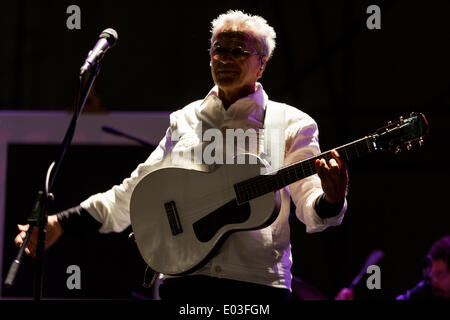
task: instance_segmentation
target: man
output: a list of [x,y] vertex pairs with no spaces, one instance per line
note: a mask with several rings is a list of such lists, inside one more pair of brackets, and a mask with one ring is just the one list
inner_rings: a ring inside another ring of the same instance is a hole
[[[143,176],[156,168],[171,165],[190,166],[178,154],[190,155],[196,146],[202,145],[202,149],[209,144],[202,140],[202,133],[209,129],[219,129],[222,133],[229,129],[255,130],[257,142],[256,151],[260,156],[265,150],[263,145],[264,135],[265,111],[276,103],[270,100],[258,81],[262,76],[275,47],[275,32],[263,18],[245,14],[239,11],[230,11],[213,20],[210,53],[211,72],[215,86],[204,99],[196,101],[170,115],[170,127],[157,148],[144,163],[139,165],[129,178],[107,192],[94,195],[77,207],[48,217],[47,246],[53,244],[63,232],[70,232],[82,226],[96,228],[101,232],[122,231],[130,224],[130,199],[133,189]],[[226,298],[261,300],[286,300],[291,287],[291,260],[289,227],[290,195],[296,205],[296,216],[305,223],[308,232],[319,232],[329,226],[340,225],[346,210],[346,197],[348,178],[346,166],[334,149],[331,160],[316,160],[317,174],[296,182],[281,190],[281,209],[276,221],[261,230],[234,232],[211,259],[199,269],[186,276],[180,277],[163,276],[164,280],[160,288],[160,295],[163,300],[217,300]],[[278,128],[284,136],[285,148],[284,165],[320,154],[317,125],[312,118],[295,108],[284,104],[279,104],[283,109],[284,125]],[[18,226],[21,232],[16,238],[16,245],[21,246],[28,226]],[[35,236],[25,251],[34,255]],[[231,143],[225,136],[224,143]]]
[[396,300],[425,300],[434,299],[439,300],[443,299],[450,300],[450,271],[449,267],[450,255],[450,235],[447,235],[434,243],[431,248],[427,256],[427,265],[425,269],[425,279],[419,283],[412,289],[397,297]]

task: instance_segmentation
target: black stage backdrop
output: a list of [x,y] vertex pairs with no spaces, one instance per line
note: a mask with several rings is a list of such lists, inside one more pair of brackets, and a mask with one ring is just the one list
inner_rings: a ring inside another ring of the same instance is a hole
[[[141,286],[144,277],[145,265],[135,245],[128,237],[132,231],[130,227],[120,233],[102,234],[86,230],[76,235],[65,235],[47,252],[45,264],[43,292],[43,298],[106,299],[124,299],[151,298],[152,291]],[[50,205],[49,214],[78,205],[80,201],[95,193],[105,191],[113,185],[118,184],[133,171],[139,162],[144,162],[150,150],[142,147],[124,146],[73,145],[69,150],[54,185],[55,201]],[[4,258],[3,265],[3,279],[5,279],[9,266],[17,252],[12,240],[17,232],[16,223],[25,223],[34,201],[36,191],[40,190],[47,166],[57,157],[59,146],[34,144],[11,144],[8,148],[8,166]],[[25,298],[33,296],[33,259],[27,256],[17,276],[13,288],[3,288],[3,297]],[[66,281],[74,273],[67,268],[74,265],[80,268],[81,289],[69,289]]]
[[[432,242],[449,233],[450,217],[446,204],[449,178],[446,123],[449,113],[450,62],[449,1],[418,1],[225,1],[200,5],[196,2],[91,1],[25,1],[5,2],[0,5],[2,49],[0,53],[0,108],[16,110],[67,110],[72,104],[78,69],[102,30],[112,26],[119,34],[118,45],[106,54],[95,88],[96,96],[90,110],[176,110],[191,101],[205,96],[213,84],[210,76],[208,50],[210,20],[229,9],[239,9],[264,16],[277,32],[277,47],[261,81],[271,99],[286,102],[310,114],[319,124],[321,147],[325,150],[354,140],[370,133],[387,122],[414,111],[425,113],[431,125],[431,136],[423,148],[399,155],[381,154],[350,164],[349,209],[342,225],[318,234],[307,234],[299,221],[292,221],[293,273],[331,298],[357,274],[368,254],[375,249],[383,249],[387,257],[380,263],[382,290],[366,290],[364,282],[356,292],[360,299],[391,299],[420,281],[422,260]],[[126,241],[126,232],[121,235],[83,235],[81,240],[65,239],[48,253],[46,280],[47,296],[69,296],[125,298],[140,284],[143,268],[135,249]],[[91,193],[103,190],[120,181],[147,155],[136,149],[126,150],[95,148],[96,157],[78,155],[86,164],[68,169],[76,177],[58,179],[64,195],[53,209],[60,210],[78,203]],[[12,145],[8,164],[8,210],[27,212],[32,198],[53,151],[52,147],[32,148]],[[74,293],[56,290],[66,278],[65,269],[52,270],[53,265],[65,266],[76,259],[84,270],[96,269],[102,275],[84,279],[82,292]],[[7,211],[3,274],[12,256],[11,249],[14,222]],[[66,27],[67,7],[74,4],[81,8],[81,30],[70,30]],[[377,4],[381,10],[381,30],[367,29],[367,6]],[[35,172],[25,175],[19,162],[10,166],[11,157],[30,157],[32,151],[36,164]],[[31,296],[31,290],[1,291],[6,296]],[[102,160],[94,164],[96,159],[113,159],[106,168]],[[21,273],[24,283],[29,274],[25,268]],[[11,177],[21,172],[20,179]]]

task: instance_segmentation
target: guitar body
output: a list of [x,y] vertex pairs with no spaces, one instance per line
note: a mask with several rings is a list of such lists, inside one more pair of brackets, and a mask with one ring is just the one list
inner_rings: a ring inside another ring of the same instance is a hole
[[203,265],[227,237],[233,231],[258,229],[271,224],[278,215],[280,205],[279,192],[271,192],[242,204],[237,205],[234,184],[256,176],[260,175],[263,164],[259,158],[253,155],[247,154],[245,164],[227,164],[219,166],[211,172],[204,172],[199,165],[198,170],[173,167],[159,169],[146,175],[137,185],[133,192],[130,205],[131,222],[138,248],[145,262],[154,270],[161,273],[172,275],[178,275],[190,272]]
[[[236,158],[246,164],[225,164],[211,171],[205,171],[200,165],[197,169],[186,169],[174,167],[156,170],[146,175],[137,185],[132,193],[130,207],[131,222],[138,248],[144,260],[155,271],[170,275],[179,275],[188,273],[203,265],[232,231],[260,229],[271,224],[278,216],[280,201],[279,189],[294,182],[315,174],[315,160],[324,158],[328,161],[333,155],[328,151],[282,168],[270,175],[262,175],[261,170],[265,165],[257,156],[249,154],[241,155]],[[407,119],[401,117],[400,121],[381,128],[374,134],[337,148],[342,159],[347,162],[376,151],[393,151],[397,153],[404,146],[408,151],[416,144],[423,145],[423,139],[429,136],[429,125],[424,115],[414,113]]]

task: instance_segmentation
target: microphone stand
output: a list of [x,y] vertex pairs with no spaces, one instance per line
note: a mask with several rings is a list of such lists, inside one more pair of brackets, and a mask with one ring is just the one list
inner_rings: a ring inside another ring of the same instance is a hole
[[46,230],[48,214],[48,205],[50,200],[53,200],[53,195],[50,193],[56,176],[62,162],[75,133],[76,123],[86,101],[93,84],[98,74],[100,66],[98,60],[91,68],[88,78],[80,99],[80,92],[82,85],[82,74],[79,78],[79,86],[75,103],[76,108],[62,143],[59,155],[56,162],[52,162],[47,172],[43,190],[38,192],[37,198],[27,221],[30,225],[23,243],[9,269],[4,285],[8,288],[12,287],[18,270],[22,262],[25,248],[30,240],[34,227],[38,227],[38,237],[36,251],[36,257],[34,263],[34,271],[33,278],[34,280],[33,293],[34,300],[41,300],[42,294],[43,273],[45,258],[45,248]]
[[136,142],[140,144],[145,147],[154,149],[156,146],[142,139],[126,133],[112,127],[106,126],[102,126],[102,130],[108,133],[122,137]]

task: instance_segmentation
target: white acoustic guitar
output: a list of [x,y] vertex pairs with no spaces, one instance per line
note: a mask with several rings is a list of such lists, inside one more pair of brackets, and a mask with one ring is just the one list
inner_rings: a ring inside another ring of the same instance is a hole
[[[132,194],[130,208],[131,222],[138,248],[144,260],[154,271],[170,275],[179,275],[192,272],[208,260],[232,232],[258,229],[270,225],[277,217],[279,210],[279,190],[285,186],[316,173],[315,168],[315,160],[321,158],[330,159],[332,154],[328,151],[316,156],[281,168],[274,174],[260,175],[263,162],[256,155],[246,154],[246,164],[224,164],[212,171],[205,171],[172,167],[158,169],[144,176],[136,186]],[[406,146],[408,150],[417,142],[421,145],[429,130],[427,120],[423,114],[411,114],[410,118],[404,119],[378,130],[374,134],[337,148],[341,157],[347,162],[376,151],[399,151],[402,146]]]

